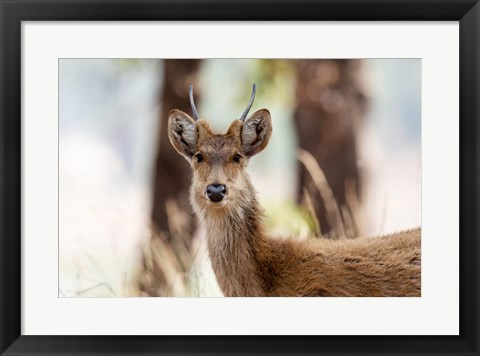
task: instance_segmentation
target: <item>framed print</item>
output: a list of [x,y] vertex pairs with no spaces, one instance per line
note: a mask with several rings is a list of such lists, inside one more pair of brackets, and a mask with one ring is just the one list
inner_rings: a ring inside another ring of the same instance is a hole
[[478,277],[479,241],[477,222],[478,191],[479,5],[477,1],[312,2],[186,1],[179,3],[156,1],[20,2],[1,0],[1,282],[1,353],[7,355],[36,354],[386,354],[424,354],[479,355]]

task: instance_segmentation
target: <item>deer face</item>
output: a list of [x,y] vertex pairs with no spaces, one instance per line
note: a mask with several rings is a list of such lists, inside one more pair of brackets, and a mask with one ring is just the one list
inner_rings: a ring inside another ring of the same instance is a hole
[[226,210],[233,208],[250,194],[252,190],[246,169],[249,158],[263,150],[266,146],[271,135],[272,130],[270,114],[265,108],[256,112],[246,120],[234,120],[225,134],[214,133],[206,121],[202,120],[195,120],[185,113],[179,110],[172,110],[169,115],[168,131],[169,139],[176,150],[187,159],[193,170],[193,176],[191,190],[191,200],[196,210],[205,211],[212,209],[221,209]]

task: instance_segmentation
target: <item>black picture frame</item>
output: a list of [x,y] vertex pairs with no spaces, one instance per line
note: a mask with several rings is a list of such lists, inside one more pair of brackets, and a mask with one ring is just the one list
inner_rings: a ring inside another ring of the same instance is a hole
[[[60,354],[79,355],[113,355],[176,354],[180,355],[247,354],[257,355],[276,354],[296,355],[305,354],[365,355],[378,354],[413,355],[480,355],[479,283],[479,265],[480,257],[478,224],[479,210],[479,124],[480,6],[477,0],[357,0],[286,0],[282,1],[254,0],[122,0],[118,1],[98,0],[0,0],[1,47],[0,128],[0,234],[0,276],[1,280],[0,311],[0,351],[2,355],[56,355]],[[21,335],[21,132],[21,21],[94,21],[208,20],[215,21],[244,20],[349,21],[459,21],[460,31],[460,278],[460,336],[25,336]]]

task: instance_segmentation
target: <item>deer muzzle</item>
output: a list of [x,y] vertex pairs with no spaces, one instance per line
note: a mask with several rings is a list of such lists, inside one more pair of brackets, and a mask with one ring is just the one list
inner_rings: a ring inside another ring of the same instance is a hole
[[215,183],[213,184],[209,184],[207,187],[206,194],[210,201],[217,203],[223,200],[227,193],[226,185],[222,184]]

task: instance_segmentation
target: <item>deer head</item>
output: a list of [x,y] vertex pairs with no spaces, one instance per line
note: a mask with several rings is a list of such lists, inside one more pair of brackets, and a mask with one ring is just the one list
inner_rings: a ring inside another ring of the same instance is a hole
[[246,171],[248,160],[266,147],[272,132],[271,118],[268,110],[262,109],[247,117],[253,102],[256,88],[254,83],[250,101],[240,119],[234,120],[224,135],[213,132],[208,123],[199,117],[193,98],[192,88],[190,85],[190,100],[193,114],[193,118],[184,112],[175,109],[170,111],[168,120],[168,136],[173,146],[191,165],[193,172],[192,184],[190,193],[192,205],[198,214],[213,210],[226,212],[235,207],[242,201],[253,195],[253,189]]

